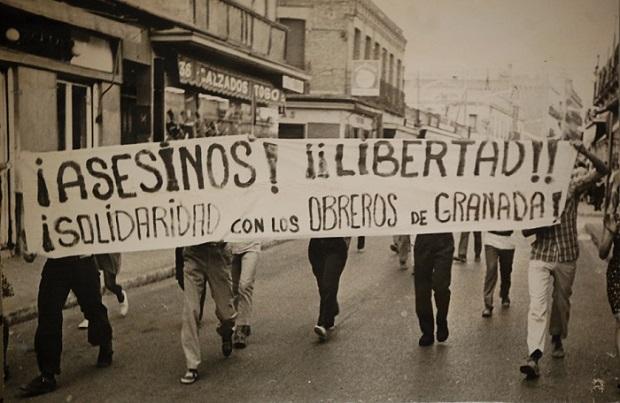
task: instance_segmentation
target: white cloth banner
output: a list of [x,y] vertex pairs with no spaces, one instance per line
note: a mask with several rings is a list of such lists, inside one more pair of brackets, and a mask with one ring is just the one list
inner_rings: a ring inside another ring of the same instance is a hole
[[19,166],[24,195],[26,237],[30,251],[53,257],[92,253],[146,250],[192,245],[209,241],[374,235],[530,228],[552,224],[562,213],[576,152],[568,142],[484,141],[465,140],[311,139],[301,140],[253,139],[239,135],[177,141],[166,144],[150,143],[47,153],[22,153]]

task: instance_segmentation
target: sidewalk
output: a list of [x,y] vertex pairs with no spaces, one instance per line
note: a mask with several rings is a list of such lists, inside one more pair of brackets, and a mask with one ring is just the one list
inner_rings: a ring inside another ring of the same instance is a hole
[[[15,296],[3,299],[4,314],[11,324],[23,322],[35,318],[37,314],[37,296],[40,277],[45,258],[39,257],[32,263],[28,263],[19,256],[2,259],[3,272],[14,288]],[[166,279],[174,276],[174,249],[123,253],[122,262],[121,270],[117,278],[119,283],[124,289],[128,289],[141,286]],[[281,240],[263,242],[263,250],[264,250],[286,241]],[[72,292],[64,308],[72,307],[77,304]]]

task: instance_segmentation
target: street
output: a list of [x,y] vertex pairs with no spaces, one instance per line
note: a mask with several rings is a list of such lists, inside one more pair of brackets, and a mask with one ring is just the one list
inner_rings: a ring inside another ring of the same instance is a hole
[[[194,401],[481,401],[540,401],[544,400],[607,401],[618,399],[616,361],[613,341],[614,321],[608,305],[605,289],[605,262],[599,261],[594,245],[588,240],[581,242],[581,253],[575,282],[566,358],[560,361],[546,354],[541,361],[541,378],[534,381],[525,381],[518,368],[526,356],[527,270],[528,248],[523,238],[518,245],[514,268],[510,308],[501,308],[496,294],[496,306],[490,319],[481,318],[484,262],[474,262],[471,241],[468,264],[454,264],[452,270],[452,298],[449,316],[450,338],[425,349],[418,346],[419,331],[415,310],[411,270],[399,271],[397,256],[389,250],[390,238],[367,238],[365,252],[357,253],[353,239],[345,271],[341,279],[339,296],[341,313],[337,318],[337,329],[328,342],[319,343],[313,330],[318,310],[318,294],[307,258],[307,241],[291,241],[267,250],[261,255],[255,289],[252,335],[246,350],[235,350],[230,358],[223,358],[220,349],[220,338],[215,334],[214,302],[208,297],[201,333],[203,360],[199,382],[186,387],[178,382],[186,367],[180,343],[182,292],[173,279],[129,291],[130,311],[126,318],[120,318],[117,301],[108,295],[104,298],[114,330],[114,363],[109,369],[96,369],[97,349],[87,345],[85,332],[76,328],[82,317],[77,308],[65,311],[62,369],[56,392],[30,400],[67,402]],[[19,386],[37,375],[36,360],[32,347],[36,320],[12,327],[9,356],[12,378],[8,381],[6,399],[14,401]]]

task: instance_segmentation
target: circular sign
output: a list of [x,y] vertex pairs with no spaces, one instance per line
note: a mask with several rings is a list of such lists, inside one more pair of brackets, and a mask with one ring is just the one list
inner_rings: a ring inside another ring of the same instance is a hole
[[376,72],[371,68],[367,66],[360,66],[355,72],[354,80],[358,88],[362,88],[366,89],[375,87],[377,78]]

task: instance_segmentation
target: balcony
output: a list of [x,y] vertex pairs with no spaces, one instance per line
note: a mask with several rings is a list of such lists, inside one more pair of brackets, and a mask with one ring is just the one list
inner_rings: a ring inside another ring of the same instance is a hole
[[207,1],[206,26],[208,32],[227,42],[252,53],[266,57],[273,61],[284,62],[286,34],[287,30],[284,26],[265,17],[230,0],[202,0]]
[[617,44],[613,55],[602,68],[598,70],[595,83],[594,94],[594,105],[606,107],[608,103],[618,102],[617,96],[618,80],[618,59],[619,47]]
[[380,95],[378,100],[381,105],[388,111],[395,114],[400,116],[404,116],[405,110],[405,103],[404,92],[384,81],[381,81],[380,86]]
[[379,108],[386,110],[386,111],[399,116],[404,116],[405,112],[405,101],[404,92],[393,86],[381,79],[379,90],[379,96],[363,97],[358,97],[363,99],[367,102]]

